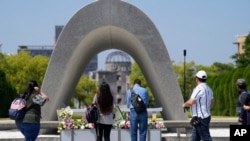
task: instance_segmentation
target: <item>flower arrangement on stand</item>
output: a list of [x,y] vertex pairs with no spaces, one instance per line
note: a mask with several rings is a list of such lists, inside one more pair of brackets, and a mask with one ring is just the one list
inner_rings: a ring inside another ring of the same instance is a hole
[[73,114],[73,110],[71,109],[70,108],[70,107],[65,107],[67,108],[64,108],[60,110],[57,111],[58,117],[59,122],[60,120],[71,119],[72,119]]
[[57,127],[57,132],[59,133],[63,130],[80,129],[92,129],[94,128],[94,124],[90,123],[87,122],[84,117],[81,117],[81,119],[73,119],[73,110],[68,107],[67,108],[59,110],[57,113],[58,114],[59,124]]
[[149,119],[148,126],[148,138],[150,141],[152,140],[156,141],[160,141],[161,139],[161,132],[164,130],[166,130],[166,128],[163,121],[153,120],[150,121]]
[[118,128],[123,129],[129,129],[130,127],[130,121],[126,120],[123,120],[118,123]]
[[148,129],[165,129],[166,128],[163,122],[159,121],[149,121],[148,124]]

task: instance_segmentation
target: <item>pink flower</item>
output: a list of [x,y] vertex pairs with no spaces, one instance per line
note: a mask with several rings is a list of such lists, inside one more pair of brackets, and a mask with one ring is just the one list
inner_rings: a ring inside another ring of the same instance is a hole
[[94,123],[88,123],[88,127],[91,129],[95,128]]
[[66,129],[73,129],[74,128],[74,124],[72,120],[68,119],[67,119],[65,123],[66,125]]
[[130,122],[128,121],[126,122],[124,127],[126,128],[124,129],[129,129],[130,127]]
[[125,120],[122,120],[118,125],[119,128],[124,129],[129,129],[130,127],[130,122]]
[[156,123],[155,126],[158,130],[159,129],[162,127],[160,123]]

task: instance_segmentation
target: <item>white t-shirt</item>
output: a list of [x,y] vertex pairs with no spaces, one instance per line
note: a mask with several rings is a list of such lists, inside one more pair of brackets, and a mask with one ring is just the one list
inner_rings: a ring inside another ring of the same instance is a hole
[[197,116],[201,118],[206,118],[210,116],[211,114],[211,110],[210,112],[211,106],[211,100],[214,99],[213,94],[213,92],[209,86],[205,83],[199,83],[194,89],[191,96],[191,99],[195,99],[196,103],[194,104],[190,107],[192,116]]

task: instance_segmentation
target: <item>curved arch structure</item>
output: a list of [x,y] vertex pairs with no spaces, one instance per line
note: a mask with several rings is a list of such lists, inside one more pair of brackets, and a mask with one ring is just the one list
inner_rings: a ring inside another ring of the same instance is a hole
[[169,55],[162,39],[158,31],[152,22],[144,13],[134,6],[119,0],[99,0],[88,5],[79,10],[69,21],[64,28],[58,40],[55,48],[52,54],[45,76],[42,86],[42,90],[49,95],[50,101],[42,109],[42,120],[57,120],[56,110],[63,106],[67,105],[72,95],[70,95],[73,91],[81,76],[84,69],[93,56],[105,50],[112,49],[118,49],[126,52],[132,56],[138,64],[142,71],[153,93],[157,103],[163,108],[162,116],[166,120],[179,120],[188,119],[186,115],[181,107],[183,100],[179,86],[172,65]]

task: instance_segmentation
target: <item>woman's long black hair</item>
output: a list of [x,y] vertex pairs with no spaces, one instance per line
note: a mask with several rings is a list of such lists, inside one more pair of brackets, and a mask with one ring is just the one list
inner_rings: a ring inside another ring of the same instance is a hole
[[31,82],[30,80],[26,89],[23,94],[24,94],[25,98],[29,97],[35,89],[34,88],[34,87],[38,87],[38,83],[34,80],[31,80]]
[[99,88],[99,91],[97,95],[97,103],[99,106],[101,113],[105,115],[106,114],[108,114],[112,112],[113,110],[113,96],[110,90],[110,88],[108,84],[109,83],[103,82],[102,82]]

